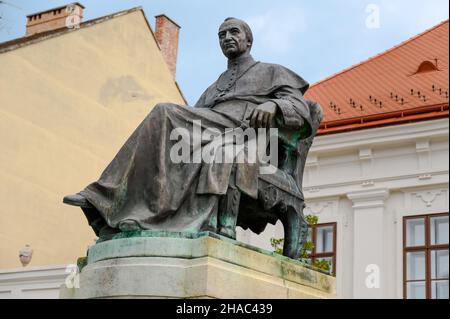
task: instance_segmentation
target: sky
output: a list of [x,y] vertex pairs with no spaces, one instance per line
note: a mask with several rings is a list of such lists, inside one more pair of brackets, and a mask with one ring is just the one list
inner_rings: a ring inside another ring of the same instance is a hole
[[[226,61],[218,45],[217,28],[226,17],[240,18],[248,22],[254,32],[253,56],[256,60],[284,65],[300,75],[311,84],[382,52],[443,21],[448,19],[449,5],[447,0],[298,0],[123,0],[79,0],[86,8],[84,12],[84,21],[141,5],[154,30],[154,16],[163,13],[178,23],[181,27],[177,68],[177,80],[189,104],[194,104],[203,91],[226,69]],[[0,42],[24,36],[25,32],[26,15],[73,2],[70,0],[0,0]]]

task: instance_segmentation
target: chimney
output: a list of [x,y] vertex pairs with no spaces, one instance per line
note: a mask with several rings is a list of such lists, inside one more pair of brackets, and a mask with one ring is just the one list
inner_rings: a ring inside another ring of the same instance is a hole
[[65,27],[72,28],[78,27],[82,19],[84,6],[77,2],[48,10],[40,12],[35,13],[27,16],[26,35],[29,36],[35,34]]
[[176,65],[177,59],[178,45],[180,26],[172,20],[163,14],[155,17],[156,19],[155,37],[159,45],[164,59],[167,64],[172,75],[175,80],[176,74]]

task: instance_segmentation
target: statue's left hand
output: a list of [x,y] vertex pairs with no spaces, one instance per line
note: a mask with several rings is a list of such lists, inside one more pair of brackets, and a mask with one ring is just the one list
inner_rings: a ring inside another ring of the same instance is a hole
[[251,120],[250,121],[250,126],[254,128],[267,128],[271,127],[275,117],[277,109],[277,105],[272,101],[268,101],[256,107],[247,119]]

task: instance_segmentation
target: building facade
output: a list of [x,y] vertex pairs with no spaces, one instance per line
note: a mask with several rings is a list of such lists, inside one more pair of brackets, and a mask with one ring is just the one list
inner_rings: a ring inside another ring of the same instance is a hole
[[[33,251],[30,267],[75,263],[79,256],[85,255],[87,247],[97,238],[89,227],[81,210],[63,204],[62,199],[65,195],[77,192],[85,187],[87,182],[97,180],[103,169],[154,105],[161,102],[171,102],[184,105],[185,101],[174,79],[176,50],[167,50],[171,55],[166,57],[160,49],[166,41],[177,41],[176,25],[164,16],[157,16],[159,28],[168,28],[170,32],[160,31],[156,38],[141,7],[73,25],[60,27],[75,10],[62,7],[33,14],[27,17],[27,36],[0,44],[0,134],[2,141],[0,156],[0,269],[22,267],[18,252],[28,243]],[[75,18],[80,19],[79,11]]]
[[[319,217],[319,228],[314,231],[315,257],[329,260],[336,275],[339,296],[345,298],[449,298],[448,222],[449,184],[448,62],[448,20],[437,26],[381,54],[319,82],[312,86],[306,97],[321,103],[325,114],[324,121],[308,156],[304,178],[304,191],[307,206],[304,213]],[[241,231],[241,240],[271,250],[270,238],[283,238],[283,227],[279,224],[269,228],[261,236]]]

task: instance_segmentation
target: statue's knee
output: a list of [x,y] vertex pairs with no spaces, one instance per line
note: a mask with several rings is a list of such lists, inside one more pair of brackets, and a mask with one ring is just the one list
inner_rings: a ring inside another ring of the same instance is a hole
[[165,111],[165,104],[163,103],[158,103],[153,107],[147,116],[147,119],[150,120],[156,117],[157,118],[161,118],[162,115]]
[[170,112],[175,106],[175,105],[167,103],[157,103],[152,111],[157,112],[163,113],[166,112]]
[[152,112],[158,112],[163,110],[165,105],[164,103],[160,103],[156,104],[152,110]]

